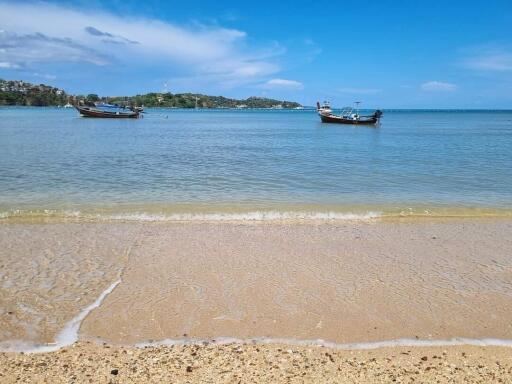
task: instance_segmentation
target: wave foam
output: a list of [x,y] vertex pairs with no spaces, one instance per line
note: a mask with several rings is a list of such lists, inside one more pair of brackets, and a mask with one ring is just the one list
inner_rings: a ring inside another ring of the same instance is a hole
[[120,279],[112,284],[91,304],[82,310],[79,314],[69,321],[61,331],[57,335],[54,343],[42,345],[19,340],[5,341],[0,343],[0,352],[13,352],[38,353],[53,352],[70,345],[78,341],[78,335],[81,324],[90,312],[99,307],[103,301],[117,286],[120,282]]
[[464,208],[436,208],[430,209],[416,208],[400,209],[396,207],[379,207],[371,206],[365,207],[321,206],[315,207],[307,206],[257,208],[251,207],[242,208],[236,207],[217,207],[213,206],[197,207],[172,206],[152,207],[127,207],[121,211],[114,208],[90,208],[85,210],[59,209],[12,209],[0,212],[0,220],[18,219],[45,220],[101,221],[105,222],[114,221],[141,222],[217,221],[288,221],[292,220],[303,221],[328,221],[345,220],[352,221],[369,220],[379,218],[470,218],[495,217],[512,218],[512,209],[480,209],[468,207]]
[[[285,345],[303,347],[323,347],[338,350],[368,350],[384,348],[405,347],[442,347],[459,346],[500,347],[512,348],[512,339],[484,338],[477,339],[473,338],[456,337],[448,339],[417,339],[405,338],[367,342],[339,343],[318,339],[266,338],[266,337],[242,339],[230,337],[218,337],[214,339],[165,339],[158,341],[136,343],[133,347],[140,348],[166,346],[199,346],[207,344],[222,345],[236,344],[243,345],[252,345],[256,344],[263,345]],[[100,305],[107,295],[111,293],[121,281],[117,281],[101,294],[96,301],[82,311],[79,315],[72,319],[58,335],[54,343],[45,345],[38,345],[20,340],[0,342],[0,352],[44,353],[57,351],[78,341],[78,333],[81,323],[89,313]]]
[[85,213],[78,211],[67,211],[47,210],[33,211],[11,210],[13,211],[0,212],[0,219],[19,218],[51,218],[78,219],[100,221],[136,221],[149,222],[172,221],[268,221],[291,220],[367,220],[381,217],[383,213],[370,211],[365,213],[338,212],[330,211],[280,211],[276,210],[264,211],[233,212],[169,213],[155,213],[157,214],[142,212],[112,214],[106,213],[99,214],[91,213]]
[[226,337],[221,337],[210,340],[192,339],[166,339],[161,341],[140,343],[134,345],[141,348],[155,346],[190,345],[201,345],[206,343],[222,345],[231,344],[280,344],[305,347],[311,346],[324,347],[341,350],[364,350],[394,347],[437,347],[466,345],[487,347],[491,346],[506,347],[512,347],[512,339],[483,338],[479,339],[458,337],[449,339],[413,339],[405,338],[379,341],[369,342],[345,343],[338,343],[321,339],[311,340],[307,340],[280,338],[260,338],[242,339]]
[[267,221],[290,220],[366,220],[380,217],[381,214],[377,212],[369,212],[360,214],[352,213],[324,212],[277,211],[252,211],[243,213],[225,213],[221,212],[205,213],[177,213],[165,215],[140,213],[132,214],[123,214],[107,216],[109,220],[136,221]]
[[36,217],[47,218],[57,217],[70,218],[78,218],[82,217],[82,213],[78,210],[61,210],[51,209],[33,210],[29,210],[13,209],[6,211],[0,212],[0,219],[31,217],[38,218]]

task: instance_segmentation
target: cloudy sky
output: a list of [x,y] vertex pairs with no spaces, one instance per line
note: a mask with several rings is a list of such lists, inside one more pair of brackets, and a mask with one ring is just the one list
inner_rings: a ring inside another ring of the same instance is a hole
[[361,99],[368,107],[399,108],[512,108],[512,1],[407,1],[403,0],[315,2],[309,1],[254,2],[228,1],[104,1],[42,2],[0,0],[0,77],[54,85],[73,93],[97,93],[103,95],[127,95],[152,91],[197,92],[235,97],[262,96],[293,100],[312,106],[317,99],[329,99],[337,106]]

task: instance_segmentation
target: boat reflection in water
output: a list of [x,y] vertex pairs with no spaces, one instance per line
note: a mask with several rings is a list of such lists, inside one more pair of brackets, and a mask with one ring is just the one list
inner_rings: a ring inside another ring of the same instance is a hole
[[382,110],[377,110],[371,115],[360,115],[358,111],[358,107],[361,102],[356,102],[356,108],[348,107],[343,109],[340,115],[333,114],[329,104],[330,103],[324,102],[322,106],[317,101],[317,111],[323,123],[351,124],[356,125],[374,125],[378,123],[382,115]]

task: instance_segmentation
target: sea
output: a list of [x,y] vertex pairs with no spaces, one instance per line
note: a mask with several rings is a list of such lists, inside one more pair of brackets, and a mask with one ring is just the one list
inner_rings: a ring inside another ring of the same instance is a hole
[[31,107],[1,107],[0,112],[0,220],[32,219],[113,220],[206,220],[353,219],[360,218],[418,216],[512,216],[512,111],[386,110],[378,126],[323,125],[314,110],[211,110],[147,109],[142,119],[95,119],[80,117],[74,109]]

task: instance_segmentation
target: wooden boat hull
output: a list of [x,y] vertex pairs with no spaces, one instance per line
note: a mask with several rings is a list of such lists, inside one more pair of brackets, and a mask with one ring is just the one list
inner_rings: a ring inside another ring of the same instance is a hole
[[104,118],[139,118],[139,112],[135,111],[120,112],[112,111],[104,111],[88,107],[75,106],[76,108],[81,115],[85,117]]
[[377,124],[379,120],[377,116],[367,117],[361,118],[357,120],[345,118],[344,117],[330,114],[319,114],[322,122],[325,123],[343,124],[358,125],[373,125]]

